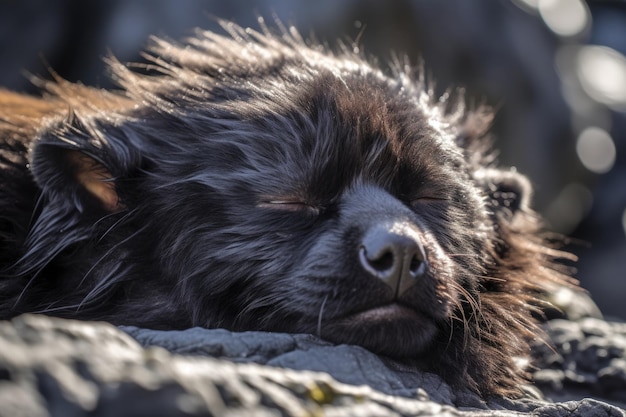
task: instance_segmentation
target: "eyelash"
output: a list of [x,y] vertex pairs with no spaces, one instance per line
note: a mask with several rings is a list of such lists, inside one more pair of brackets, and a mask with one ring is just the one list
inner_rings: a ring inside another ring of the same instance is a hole
[[427,196],[429,197],[423,196],[425,197],[419,197],[415,199],[411,200],[411,203],[425,202],[427,203],[436,202],[449,201],[449,199],[445,197],[433,197]]
[[257,207],[262,208],[285,211],[294,212],[300,212],[307,211],[311,213],[316,215],[320,213],[320,208],[301,201],[279,200],[270,200],[268,201],[263,201],[257,204]]
[[423,196],[425,197],[420,197],[409,200],[409,206],[414,209],[421,207],[435,205],[444,203],[450,201],[450,199],[446,197],[439,197]]
[[[317,216],[323,211],[322,207],[317,206],[298,200],[284,200],[276,199],[274,200],[268,200],[260,201],[257,205],[258,208],[262,208],[270,210],[298,213],[305,213]],[[414,208],[418,205],[427,205],[441,203],[450,200],[446,197],[434,197],[425,195],[425,196],[420,197],[409,200],[409,205]]]

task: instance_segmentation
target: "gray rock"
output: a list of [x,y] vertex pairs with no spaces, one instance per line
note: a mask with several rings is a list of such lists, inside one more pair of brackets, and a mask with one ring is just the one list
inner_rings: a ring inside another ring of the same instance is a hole
[[[404,369],[394,363],[385,361],[358,347],[330,345],[311,336],[259,333],[234,333],[223,330],[191,329],[179,332],[164,332],[124,327],[125,332],[105,323],[76,322],[26,314],[11,321],[0,322],[0,417],[38,416],[63,417],[86,416],[266,416],[289,415],[368,416],[575,416],[626,416],[625,412],[617,407],[591,399],[558,403],[552,403],[531,398],[514,401],[502,399],[483,401],[472,394],[455,392],[435,375]],[[601,377],[615,382],[623,376],[618,373]],[[615,344],[623,343],[622,339],[616,335]],[[563,364],[570,357],[562,354]]]
[[538,344],[535,349],[535,365],[540,369],[534,373],[535,382],[548,398],[555,400],[577,399],[583,394],[607,401],[622,407],[626,407],[626,323],[606,321],[594,318],[586,318],[578,321],[554,320],[547,323],[547,329],[552,345]]

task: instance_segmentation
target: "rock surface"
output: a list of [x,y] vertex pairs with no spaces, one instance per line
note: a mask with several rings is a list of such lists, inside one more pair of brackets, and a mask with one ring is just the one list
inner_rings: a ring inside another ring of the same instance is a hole
[[534,374],[534,381],[547,397],[556,400],[570,399],[584,395],[600,398],[626,408],[626,323],[602,321],[604,320],[586,318],[579,321],[555,320],[548,323],[547,329],[552,347],[542,344],[535,346],[535,364],[538,369]]
[[[272,334],[257,332],[235,333],[217,329],[194,329],[164,332],[128,327],[121,330],[107,324],[70,321],[26,314],[11,321],[0,322],[0,417],[149,416],[293,416],[316,415],[341,416],[576,416],[626,416],[618,401],[626,390],[625,353],[626,325],[589,319],[578,322],[554,321],[549,324],[556,350],[537,348],[538,360],[542,367],[536,374],[539,385],[547,395],[562,402],[552,402],[529,397],[523,400],[493,399],[485,402],[471,393],[454,391],[435,375],[403,369],[396,363],[384,360],[358,347],[334,346],[307,335]],[[616,405],[592,399],[580,399],[581,395],[601,398]]]

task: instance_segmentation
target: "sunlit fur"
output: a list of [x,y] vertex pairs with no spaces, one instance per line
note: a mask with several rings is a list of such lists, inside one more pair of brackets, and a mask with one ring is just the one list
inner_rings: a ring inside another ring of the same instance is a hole
[[[539,235],[540,221],[529,207],[530,185],[520,173],[495,167],[484,136],[492,115],[486,107],[467,112],[459,101],[435,97],[413,69],[400,60],[383,72],[346,44],[334,52],[303,40],[293,28],[257,32],[224,22],[225,35],[199,31],[182,45],[154,37],[146,58],[150,64],[132,70],[110,57],[110,71],[121,90],[105,91],[63,81],[41,82],[45,96],[39,99],[0,91],[0,258],[3,270],[0,280],[0,318],[31,312],[164,329],[197,326],[312,333],[338,343],[355,343],[443,375],[450,383],[488,395],[518,396],[525,374],[514,359],[528,354],[528,341],[541,335],[532,317],[535,294],[567,281],[552,261],[565,254],[550,249]],[[364,230],[383,221],[401,221],[419,234],[428,258],[428,275],[403,296],[402,302],[419,313],[423,319],[375,326],[351,317],[388,299],[389,287],[360,270],[355,253]],[[95,190],[84,186],[92,168],[110,185]],[[77,151],[92,163],[78,164]]]

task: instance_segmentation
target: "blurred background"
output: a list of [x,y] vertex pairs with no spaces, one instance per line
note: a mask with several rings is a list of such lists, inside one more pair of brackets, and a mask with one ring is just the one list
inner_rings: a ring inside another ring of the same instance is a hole
[[441,92],[450,87],[465,87],[469,101],[490,103],[498,109],[494,131],[502,165],[514,166],[530,177],[536,188],[535,207],[544,214],[553,230],[571,237],[568,248],[579,256],[576,276],[608,317],[626,318],[626,1],[540,0],[368,0],[264,1],[242,0],[100,0],[0,0],[0,86],[21,92],[36,93],[25,72],[49,77],[48,66],[68,80],[111,89],[102,58],[110,51],[122,61],[141,61],[139,53],[152,33],[178,40],[190,35],[194,27],[218,29],[211,16],[230,19],[242,25],[258,28],[256,17],[261,14],[269,22],[274,14],[283,22],[294,24],[304,35],[315,34],[316,38],[332,45],[335,39],[357,40],[366,52],[384,62],[396,54],[407,54],[415,64],[422,58]]

